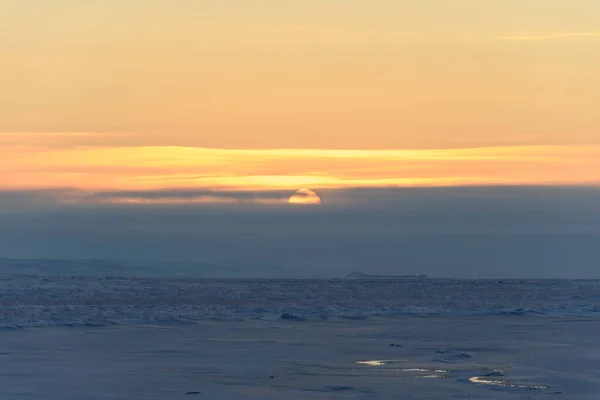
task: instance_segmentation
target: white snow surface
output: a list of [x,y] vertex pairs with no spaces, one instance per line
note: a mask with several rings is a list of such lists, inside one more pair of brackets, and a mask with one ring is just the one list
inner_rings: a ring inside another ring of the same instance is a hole
[[600,312],[600,281],[403,280],[399,279],[355,280],[193,279],[94,277],[48,277],[0,275],[0,399],[399,399],[598,399],[600,395]]

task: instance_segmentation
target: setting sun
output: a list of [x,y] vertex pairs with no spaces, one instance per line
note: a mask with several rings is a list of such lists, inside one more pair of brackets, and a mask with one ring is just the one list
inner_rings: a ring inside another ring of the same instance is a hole
[[309,189],[300,189],[294,193],[288,200],[289,204],[299,204],[308,205],[306,204],[316,205],[321,204],[321,199],[318,194],[313,191]]

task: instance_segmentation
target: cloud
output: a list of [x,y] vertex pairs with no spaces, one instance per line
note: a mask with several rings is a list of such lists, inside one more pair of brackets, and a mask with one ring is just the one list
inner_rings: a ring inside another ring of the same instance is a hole
[[[589,186],[487,186],[408,187],[371,187],[329,188],[317,189],[318,194],[324,201],[323,207],[343,209],[411,210],[426,209],[430,212],[436,209],[464,211],[470,210],[474,212],[485,210],[492,212],[498,209],[524,208],[527,204],[530,210],[560,210],[572,208],[589,209],[597,206],[600,213],[600,187]],[[0,207],[6,211],[64,206],[66,207],[86,205],[97,207],[103,204],[128,206],[145,205],[160,205],[180,207],[188,203],[192,206],[200,206],[212,203],[219,205],[254,205],[267,204],[271,206],[286,205],[295,191],[285,190],[234,190],[178,188],[150,190],[107,190],[91,191],[74,188],[19,190],[0,190]],[[282,210],[280,206],[271,210]]]
[[6,209],[29,209],[33,207],[44,207],[63,204],[156,204],[199,203],[284,204],[294,192],[282,190],[260,191],[193,189],[135,190],[120,190],[90,191],[73,188],[59,188],[55,189],[9,190],[0,190],[0,205]]
[[[29,208],[16,213],[12,207],[0,207],[0,257],[118,259],[146,262],[182,261],[240,265],[252,271],[265,265],[278,265],[290,275],[315,276],[340,276],[353,270],[370,271],[374,273],[409,273],[422,272],[437,276],[488,277],[598,277],[597,261],[600,256],[600,188],[586,187],[455,187],[449,188],[364,188],[323,190],[326,200],[322,207],[312,208],[265,205],[242,201],[231,204],[138,204],[93,202],[73,203],[55,203],[51,196],[74,195],[74,190],[50,191],[0,192],[0,200],[10,197],[15,208],[18,203],[29,202]],[[149,191],[136,194],[149,199],[212,194],[212,191]],[[286,193],[250,194],[231,191],[229,198],[260,196],[275,198]],[[95,193],[97,197],[131,197],[130,191]]]
[[527,33],[519,35],[501,36],[496,38],[502,40],[525,41],[535,41],[554,40],[574,38],[595,38],[600,37],[600,31],[592,31],[590,32],[567,32],[563,33],[543,34],[537,34]]
[[453,186],[507,184],[512,185],[600,184],[600,146],[535,146],[452,149],[370,150],[268,149],[218,149],[178,146],[82,147],[50,148],[33,146],[28,139],[20,142],[13,137],[10,142],[0,146],[0,171],[2,188],[22,188],[75,187],[89,191],[126,190],[161,190],[175,188],[246,191],[285,190],[360,187],[417,186]]
[[166,190],[159,190],[137,191],[134,190],[108,191],[85,193],[77,197],[79,201],[88,202],[131,203],[175,203],[179,202],[192,203],[285,203],[293,193],[289,191],[248,191],[214,190],[174,189],[168,189]]

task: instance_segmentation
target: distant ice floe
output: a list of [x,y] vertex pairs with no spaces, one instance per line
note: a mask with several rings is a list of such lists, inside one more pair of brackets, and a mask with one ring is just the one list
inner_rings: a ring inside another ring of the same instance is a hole
[[419,374],[414,377],[420,379],[443,379],[449,377],[450,370],[440,369],[413,368],[406,368],[399,370],[402,372],[415,373]]
[[434,369],[414,368],[404,368],[406,369],[401,369],[402,372],[418,372],[437,373],[446,373],[451,372],[448,370],[438,369]]
[[547,389],[547,387],[542,385],[536,385],[520,384],[510,383],[504,380],[490,379],[487,377],[475,376],[468,379],[469,382],[481,385],[485,385],[503,388],[531,389]]
[[[422,379],[441,379],[449,377],[450,370],[442,369],[418,368],[402,368],[398,369],[394,369],[394,371],[412,374],[414,374],[413,378]],[[403,359],[396,360],[376,360],[358,361],[355,363],[370,366],[378,367],[401,362],[406,362],[409,360]]]
[[401,359],[396,359],[394,360],[374,360],[358,361],[355,363],[359,364],[373,366],[381,366],[389,364],[402,362],[407,360]]

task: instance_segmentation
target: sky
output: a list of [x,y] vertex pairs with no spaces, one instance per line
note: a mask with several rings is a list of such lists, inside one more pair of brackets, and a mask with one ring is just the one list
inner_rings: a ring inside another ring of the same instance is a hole
[[[5,232],[19,232],[1,252],[17,257],[88,257],[142,259],[145,247],[157,243],[162,225],[179,232],[170,220],[185,210],[200,227],[208,210],[221,216],[219,224],[230,228],[226,247],[238,251],[237,263],[245,259],[298,267],[303,249],[323,256],[311,258],[313,265],[326,264],[339,273],[348,262],[339,252],[310,250],[310,240],[331,241],[331,249],[350,246],[339,237],[356,214],[362,217],[351,229],[378,249],[380,266],[403,254],[394,240],[409,237],[411,230],[388,228],[375,205],[385,203],[390,227],[400,226],[407,216],[401,209],[405,197],[422,199],[426,205],[409,225],[419,243],[411,263],[416,264],[421,249],[451,244],[458,249],[473,241],[461,231],[461,221],[475,218],[469,210],[436,212],[455,202],[454,191],[476,209],[505,192],[521,200],[505,209],[500,202],[486,212],[487,224],[475,231],[497,234],[497,225],[537,211],[529,206],[547,196],[556,196],[554,212],[533,219],[523,260],[536,260],[528,273],[544,275],[541,251],[562,251],[557,237],[573,238],[600,233],[592,222],[599,210],[584,207],[569,225],[574,233],[555,233],[552,223],[571,215],[567,208],[596,198],[600,181],[600,89],[600,3],[596,0],[411,1],[395,0],[220,0],[117,0],[3,0],[0,5],[0,199]],[[249,240],[237,236],[258,218],[280,218],[294,226],[297,213],[309,219],[334,215],[340,227],[318,228],[329,233],[297,238],[286,245],[292,255],[264,256],[276,231],[267,223]],[[127,210],[154,223],[139,229],[136,241],[116,252],[117,243],[74,247],[46,243],[117,238],[130,226],[108,216]],[[63,228],[52,223],[59,214],[67,222],[103,214],[115,224],[94,232],[87,227],[52,237]],[[289,196],[301,188],[311,188],[324,197],[320,208],[286,208]],[[466,274],[465,255],[454,251],[447,262],[431,261],[437,274]],[[203,261],[203,256],[170,240],[162,258]],[[428,224],[427,208],[455,228],[443,231],[453,239],[441,243],[435,226]],[[571,260],[588,274],[591,248]],[[502,237],[524,243],[519,229]],[[567,246],[555,260],[570,260]],[[472,251],[479,257],[489,245],[481,244]],[[205,256],[216,262],[226,256]]]

